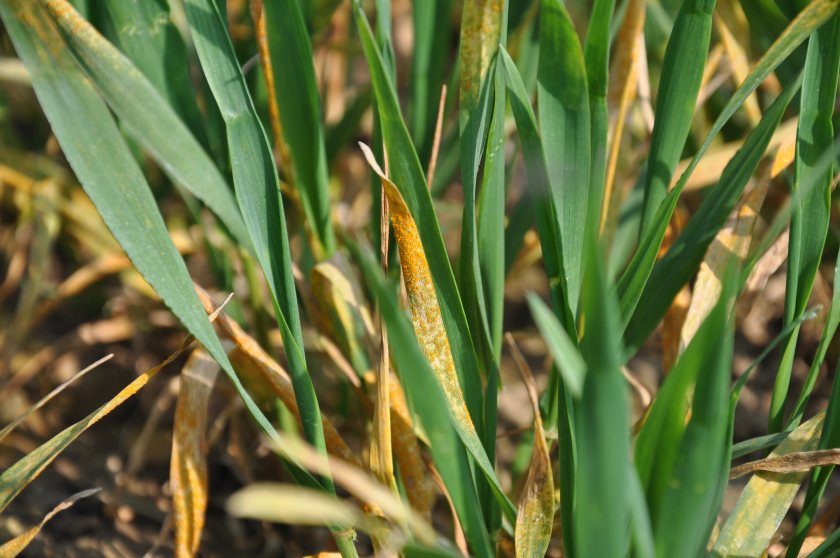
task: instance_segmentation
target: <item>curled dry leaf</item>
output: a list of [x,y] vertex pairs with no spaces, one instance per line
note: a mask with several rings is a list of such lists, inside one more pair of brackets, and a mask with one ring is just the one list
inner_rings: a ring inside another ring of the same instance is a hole
[[175,531],[175,555],[179,558],[187,558],[195,555],[199,547],[207,502],[206,426],[208,400],[221,367],[202,349],[196,349],[190,356],[181,372],[181,381],[176,408],[170,472],[173,497],[173,508]]
[[730,472],[730,479],[738,478],[754,472],[763,471],[778,473],[785,473],[806,471],[813,468],[840,464],[840,448],[823,450],[805,451],[772,457],[751,462],[732,468]]
[[522,379],[526,386],[534,414],[534,441],[532,459],[517,511],[517,517],[514,535],[515,541],[515,553],[517,558],[540,558],[545,556],[551,537],[555,507],[552,469],[548,446],[540,413],[537,388],[533,376],[527,363],[515,343],[511,335],[507,333],[505,337]]
[[19,555],[35,538],[47,522],[60,512],[73,506],[77,501],[91,496],[102,490],[99,488],[93,488],[75,494],[66,499],[56,506],[43,518],[39,524],[27,530],[16,537],[0,546],[0,558],[13,558]]

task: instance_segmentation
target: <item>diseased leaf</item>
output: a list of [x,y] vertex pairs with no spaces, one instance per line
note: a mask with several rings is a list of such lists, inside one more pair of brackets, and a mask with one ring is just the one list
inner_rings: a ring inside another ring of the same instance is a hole
[[[360,264],[367,283],[374,292],[387,327],[393,362],[404,388],[409,407],[418,418],[429,439],[430,449],[445,485],[450,494],[460,522],[473,552],[478,556],[489,557],[493,555],[492,546],[479,506],[470,460],[465,448],[469,451],[486,476],[493,468],[479,458],[483,450],[477,436],[470,434],[459,420],[455,410],[451,409],[447,397],[417,340],[410,322],[398,305],[394,293],[370,254],[350,245],[355,257]],[[500,491],[501,499],[507,499]]]
[[[412,217],[417,225],[419,235],[428,263],[448,340],[455,349],[453,357],[470,416],[477,422],[482,413],[481,374],[474,341],[475,336],[469,329],[462,301],[445,247],[426,181],[415,150],[402,118],[394,87],[366,17],[358,0],[353,0],[353,10],[371,77],[381,122],[383,138],[388,155],[390,177],[399,190]],[[483,430],[483,424],[478,423],[479,431]]]
[[[711,552],[713,556],[758,556],[765,552],[785,516],[794,498],[806,476],[807,471],[803,469],[797,472],[773,473],[758,472],[750,480],[723,526]],[[825,416],[820,414],[799,427],[777,446],[767,459],[774,460],[798,452],[814,450],[817,446]],[[748,474],[762,470],[760,465],[749,464],[742,474]],[[730,479],[740,476],[738,467],[734,467],[730,472]]]
[[400,263],[408,296],[414,330],[426,359],[430,364],[447,398],[451,410],[460,426],[472,436],[477,436],[473,422],[468,412],[455,369],[452,351],[443,322],[429,267],[416,225],[396,186],[386,177],[376,161],[370,148],[360,143],[361,148],[368,163],[380,178],[389,204],[391,222],[394,230],[394,235],[400,254]]
[[175,530],[175,555],[180,558],[189,558],[197,553],[200,543],[208,497],[207,486],[207,452],[205,438],[207,423],[207,406],[219,369],[218,364],[201,349],[196,349],[189,357],[181,372],[181,381],[175,413],[170,474],[173,502],[173,515]]

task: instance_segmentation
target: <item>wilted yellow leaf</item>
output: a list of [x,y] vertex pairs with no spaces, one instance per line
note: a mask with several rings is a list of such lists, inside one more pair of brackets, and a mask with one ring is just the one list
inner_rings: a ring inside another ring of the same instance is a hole
[[25,549],[34,539],[48,521],[58,513],[71,507],[76,502],[81,499],[91,496],[101,490],[100,488],[94,488],[77,493],[63,501],[55,507],[44,517],[40,523],[0,546],[0,558],[14,558]]
[[196,349],[190,356],[181,372],[181,381],[175,415],[170,474],[173,496],[173,513],[175,529],[175,554],[178,558],[193,557],[199,548],[207,501],[207,471],[205,438],[208,402],[217,376],[220,370],[218,364],[202,349]]

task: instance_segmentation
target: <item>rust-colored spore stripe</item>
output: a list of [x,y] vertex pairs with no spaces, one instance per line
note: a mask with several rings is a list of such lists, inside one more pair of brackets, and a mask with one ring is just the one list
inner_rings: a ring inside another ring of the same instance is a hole
[[368,163],[380,177],[390,206],[391,220],[397,245],[415,333],[425,356],[439,380],[456,420],[471,431],[475,430],[466,406],[459,382],[430,271],[416,224],[397,188],[383,173],[369,148],[365,144],[360,144]]

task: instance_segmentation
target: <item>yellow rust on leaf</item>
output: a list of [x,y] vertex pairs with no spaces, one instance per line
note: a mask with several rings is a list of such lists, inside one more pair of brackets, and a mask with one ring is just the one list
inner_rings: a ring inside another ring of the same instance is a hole
[[398,249],[414,330],[424,355],[431,366],[443,390],[455,418],[463,426],[474,433],[475,429],[463,397],[430,270],[416,224],[398,189],[384,174],[367,146],[360,144],[369,164],[380,177],[389,203],[391,220]]
[[461,102],[466,110],[470,110],[477,104],[481,85],[487,73],[491,60],[497,49],[501,35],[502,12],[503,6],[502,0],[467,0],[464,4],[461,34]]

